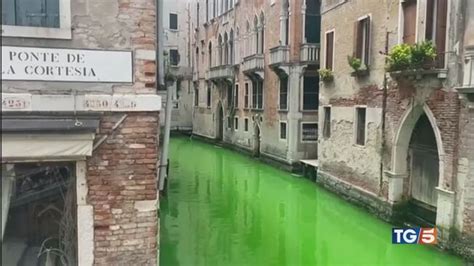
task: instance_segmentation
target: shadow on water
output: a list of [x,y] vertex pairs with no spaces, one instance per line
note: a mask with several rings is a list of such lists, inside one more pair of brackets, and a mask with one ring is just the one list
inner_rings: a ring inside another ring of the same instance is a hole
[[183,138],[173,138],[171,144],[171,164],[168,197],[161,201],[161,228],[160,265],[364,265],[462,265],[459,259],[425,246],[417,245],[391,245],[391,226],[381,221],[310,182],[233,152],[196,141]]

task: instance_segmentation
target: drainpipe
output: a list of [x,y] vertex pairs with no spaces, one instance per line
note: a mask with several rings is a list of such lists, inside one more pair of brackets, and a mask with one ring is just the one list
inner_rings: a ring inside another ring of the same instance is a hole
[[[385,137],[386,119],[386,115],[388,92],[388,88],[387,71],[384,71],[383,90],[382,114],[381,137],[381,149],[380,154],[381,158],[380,162],[379,193],[380,194],[381,194],[383,186],[384,167],[383,156],[384,158],[385,146]],[[387,30],[386,34],[384,54],[385,58],[385,64],[387,64],[388,60],[387,61],[387,56],[389,52],[389,38],[390,32],[388,31]]]

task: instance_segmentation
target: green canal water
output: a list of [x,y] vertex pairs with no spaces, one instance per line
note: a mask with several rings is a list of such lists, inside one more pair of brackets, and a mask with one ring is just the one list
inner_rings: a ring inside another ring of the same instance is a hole
[[271,167],[234,152],[186,138],[173,138],[171,142],[170,155],[171,162],[168,195],[161,202],[160,266],[179,265],[214,265],[218,266],[233,265],[428,265],[462,265],[461,260],[430,247],[419,245],[391,245],[391,226],[368,214],[363,210],[353,206],[309,181]]

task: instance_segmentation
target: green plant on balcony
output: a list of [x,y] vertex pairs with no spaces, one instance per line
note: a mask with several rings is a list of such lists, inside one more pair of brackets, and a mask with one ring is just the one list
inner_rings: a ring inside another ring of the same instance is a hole
[[334,76],[332,70],[328,69],[321,69],[317,72],[319,72],[320,78],[323,82],[330,82],[334,80]]
[[434,62],[437,55],[435,47],[431,41],[424,41],[426,42],[417,43],[413,45],[403,44],[396,45],[390,52],[388,55],[388,61],[387,70],[391,72],[398,71],[411,70],[430,69],[435,66]]
[[354,70],[351,75],[354,76],[364,76],[368,74],[368,69],[367,65],[363,64],[361,59],[358,58],[354,56],[349,56],[347,57],[348,63],[353,70]]
[[430,69],[434,67],[434,65],[435,59],[437,55],[435,47],[431,41],[425,41],[427,42],[418,43],[412,46],[411,49],[412,57],[411,55],[411,60],[412,68],[415,69],[419,69],[421,68],[426,69]]
[[411,49],[410,45],[406,44],[400,44],[398,45],[397,45],[392,49],[388,55],[388,71],[397,71],[409,69],[411,65]]

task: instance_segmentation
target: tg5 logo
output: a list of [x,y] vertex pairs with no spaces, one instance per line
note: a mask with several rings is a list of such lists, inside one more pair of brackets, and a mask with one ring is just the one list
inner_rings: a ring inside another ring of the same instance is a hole
[[438,244],[437,237],[437,228],[392,228],[392,244]]

